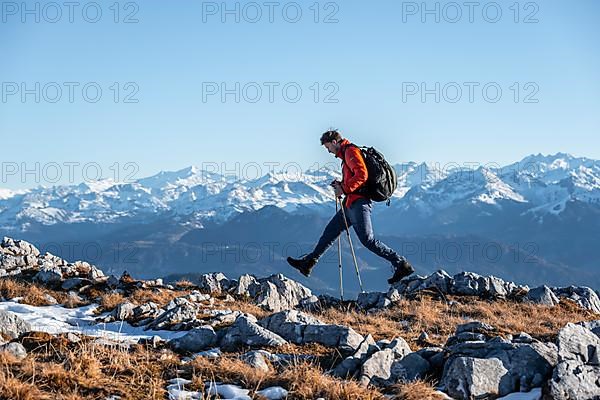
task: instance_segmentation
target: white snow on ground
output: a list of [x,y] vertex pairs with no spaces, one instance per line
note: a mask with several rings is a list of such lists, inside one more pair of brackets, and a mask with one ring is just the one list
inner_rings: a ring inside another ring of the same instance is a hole
[[[218,396],[217,398],[224,400],[249,400],[253,399],[249,396],[250,390],[239,388],[239,386],[214,382],[205,382],[207,396],[211,397]],[[180,378],[176,378],[169,381],[167,388],[169,395],[169,400],[195,400],[204,398],[201,392],[185,390],[185,386],[191,384],[190,380]],[[286,389],[278,387],[269,387],[256,393],[270,400],[281,400],[286,398],[288,394]]]
[[219,396],[219,398],[229,400],[253,400],[249,395],[249,390],[241,388],[237,386],[228,384],[222,384],[210,382],[207,386],[206,391],[208,396]]
[[288,395],[288,391],[281,387],[277,386],[276,387],[272,387],[261,390],[256,393],[268,399],[275,400],[285,399]]
[[512,393],[506,396],[496,399],[499,400],[541,400],[542,396],[541,388],[537,388],[535,389],[534,389],[529,392],[524,392]]
[[[183,336],[188,332],[161,331],[151,330],[146,331],[141,327],[134,327],[125,322],[97,323],[95,319],[109,314],[94,315],[94,310],[99,306],[95,304],[77,308],[66,308],[60,305],[42,306],[35,306],[19,303],[17,298],[11,300],[0,302],[0,309],[14,313],[31,324],[33,330],[52,334],[69,333],[79,333],[94,337],[99,337],[119,342],[135,343],[142,338],[147,338],[155,335],[167,340]],[[207,394],[219,397],[224,400],[250,400],[249,391],[234,385],[212,383],[207,383]],[[185,390],[185,385],[189,385],[191,381],[180,378],[176,378],[169,381],[167,388],[170,400],[186,400],[203,399],[203,393]],[[287,397],[287,391],[279,386],[264,389],[258,393],[270,400],[278,400]],[[221,354],[220,349],[215,348],[193,355],[214,358],[218,358]]]
[[94,319],[108,314],[106,313],[96,316],[92,312],[99,306],[95,304],[77,308],[66,308],[60,305],[42,306],[34,306],[23,304],[13,301],[0,302],[0,310],[6,310],[14,313],[32,325],[32,330],[55,334],[71,332],[84,334],[89,336],[98,337],[121,342],[135,343],[141,338],[147,338],[155,335],[167,340],[183,336],[188,332],[182,331],[155,331],[151,330],[145,331],[143,327],[134,327],[125,322],[99,323]]
[[193,391],[188,391],[184,389],[184,386],[190,384],[192,381],[180,378],[176,378],[169,381],[170,384],[167,387],[168,394],[169,396],[169,400],[189,400],[202,399],[203,397],[201,392]]

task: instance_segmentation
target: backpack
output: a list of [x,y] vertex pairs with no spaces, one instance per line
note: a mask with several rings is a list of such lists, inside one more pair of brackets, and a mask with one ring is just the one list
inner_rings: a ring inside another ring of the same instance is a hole
[[358,146],[354,144],[349,144],[342,150],[345,158],[345,151],[348,146],[353,146],[360,149],[364,159],[367,168],[368,174],[367,182],[355,192],[366,196],[376,202],[380,202],[387,201],[387,205],[390,206],[391,197],[397,187],[397,175],[395,170],[385,159],[382,153],[372,147]]

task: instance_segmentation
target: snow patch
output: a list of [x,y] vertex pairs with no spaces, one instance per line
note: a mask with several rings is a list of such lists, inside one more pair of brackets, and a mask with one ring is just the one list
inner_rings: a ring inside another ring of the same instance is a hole
[[529,392],[524,392],[512,393],[506,396],[496,399],[499,400],[541,400],[542,398],[542,393],[541,388],[538,388],[534,389]]
[[72,332],[119,342],[136,343],[142,338],[149,338],[155,335],[167,340],[184,336],[187,331],[155,331],[149,330],[145,331],[143,326],[135,327],[123,321],[108,323],[98,323],[95,319],[109,314],[107,313],[96,316],[93,311],[99,306],[95,304],[77,308],[66,308],[60,305],[42,306],[35,306],[23,304],[13,301],[0,302],[0,310],[12,312],[31,324],[33,330],[52,334],[56,334]]

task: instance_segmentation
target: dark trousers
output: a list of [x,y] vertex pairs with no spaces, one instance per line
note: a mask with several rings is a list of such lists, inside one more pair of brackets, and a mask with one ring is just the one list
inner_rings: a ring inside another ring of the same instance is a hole
[[[352,226],[361,243],[372,252],[396,265],[404,258],[399,255],[392,249],[380,241],[375,239],[371,221],[372,203],[371,199],[359,198],[352,203],[350,208],[344,209],[348,226]],[[314,250],[308,256],[314,258],[320,258],[346,228],[343,218],[342,210],[339,210],[330,221],[326,227]]]

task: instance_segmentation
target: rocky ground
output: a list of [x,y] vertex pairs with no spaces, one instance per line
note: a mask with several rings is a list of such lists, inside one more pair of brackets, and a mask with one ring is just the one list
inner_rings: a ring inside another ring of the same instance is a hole
[[329,296],[314,296],[309,289],[282,275],[256,278],[247,274],[234,281],[219,273],[205,275],[197,282],[181,281],[171,285],[158,280],[142,281],[129,276],[105,276],[100,269],[81,261],[72,263],[39,251],[27,242],[5,238],[0,245],[0,397],[4,399],[214,399],[444,399],[524,398],[531,399],[600,399],[600,300],[596,291],[585,287],[529,287],[467,272],[451,276],[442,271],[424,277],[412,276],[391,287],[388,292],[360,294],[357,300],[343,302]]

